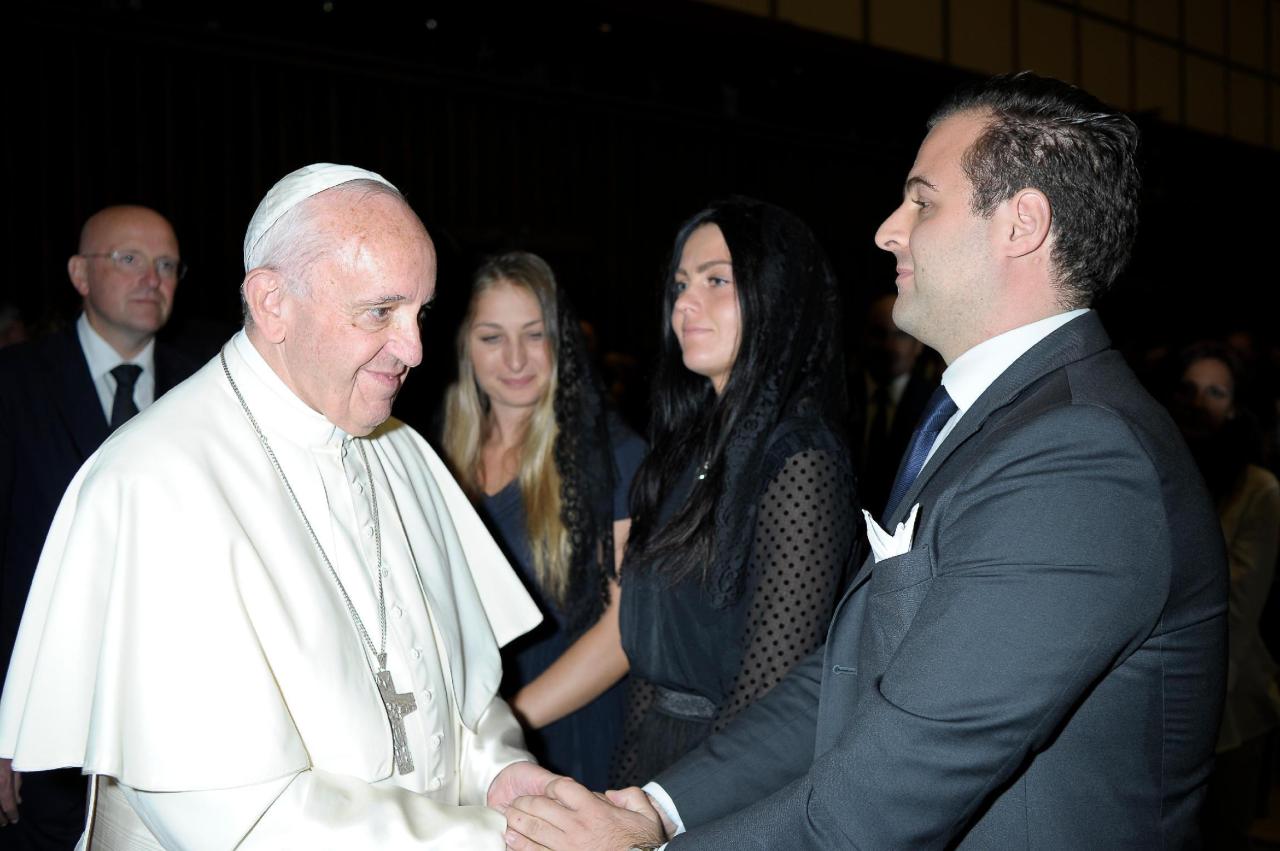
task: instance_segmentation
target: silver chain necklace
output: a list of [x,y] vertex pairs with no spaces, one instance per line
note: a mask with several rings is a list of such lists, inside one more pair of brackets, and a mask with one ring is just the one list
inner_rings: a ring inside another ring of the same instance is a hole
[[413,771],[412,756],[408,748],[403,718],[416,709],[416,700],[412,692],[397,695],[391,675],[386,666],[386,611],[382,569],[382,544],[374,481],[363,441],[355,439],[369,484],[369,501],[374,530],[376,557],[375,571],[378,589],[378,612],[380,628],[380,645],[376,649],[364,624],[329,557],[322,546],[266,436],[253,415],[230,372],[223,349],[219,354],[224,374],[273,467],[290,498],[315,547],[343,598],[345,605],[361,639],[377,663],[379,669],[373,673],[391,725],[394,756],[397,770],[402,776]]

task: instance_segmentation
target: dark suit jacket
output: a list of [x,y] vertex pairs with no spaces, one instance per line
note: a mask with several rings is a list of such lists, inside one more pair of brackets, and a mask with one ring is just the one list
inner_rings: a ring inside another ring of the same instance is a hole
[[1198,844],[1196,820],[1219,723],[1225,675],[1227,577],[1221,532],[1210,501],[1171,419],[1140,387],[1091,312],[1067,323],[1016,361],[976,402],[930,460],[892,520],[921,505],[910,552],[862,567],[833,618],[826,646],[724,731],[659,778],[692,830],[671,843],[673,849],[716,848],[1181,848]]
[[[109,428],[73,324],[48,338],[0,350],[0,584],[0,653],[5,674],[34,571],[49,526],[65,490],[82,464],[108,436]],[[177,350],[157,342],[155,353],[157,397],[193,373],[198,365]]]

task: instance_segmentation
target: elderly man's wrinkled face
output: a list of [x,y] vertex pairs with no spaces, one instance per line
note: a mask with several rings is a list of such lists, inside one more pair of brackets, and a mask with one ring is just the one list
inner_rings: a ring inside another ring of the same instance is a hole
[[347,433],[358,436],[368,434],[390,416],[392,404],[408,373],[422,358],[419,318],[421,310],[434,293],[436,264],[433,246],[418,217],[400,200],[386,195],[351,191],[328,193],[315,199],[321,206],[314,225],[332,236],[333,246],[308,267],[302,287],[285,298],[284,380],[301,399]]

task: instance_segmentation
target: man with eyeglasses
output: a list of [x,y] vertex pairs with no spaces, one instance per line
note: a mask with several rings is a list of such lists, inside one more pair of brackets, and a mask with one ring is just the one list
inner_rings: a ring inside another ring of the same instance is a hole
[[[83,300],[83,312],[73,325],[47,338],[5,349],[0,355],[0,649],[0,670],[6,672],[36,563],[57,506],[77,470],[111,432],[193,372],[197,365],[184,355],[154,339],[171,314],[175,290],[185,270],[173,228],[161,214],[142,206],[111,206],[92,215],[83,226],[77,253],[68,260],[69,279]],[[87,783],[77,768],[17,775],[5,758],[0,763],[0,844],[7,848],[72,849],[83,828]]]

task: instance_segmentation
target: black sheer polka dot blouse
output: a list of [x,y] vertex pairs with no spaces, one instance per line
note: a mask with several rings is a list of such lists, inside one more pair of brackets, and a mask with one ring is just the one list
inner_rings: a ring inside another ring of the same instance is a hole
[[[613,764],[614,787],[645,783],[774,687],[790,668],[821,645],[839,593],[847,580],[858,545],[858,520],[852,464],[843,442],[821,423],[808,419],[783,421],[773,432],[761,461],[765,468],[741,593],[728,607],[717,603],[696,576],[673,582],[659,571],[624,571],[620,629],[632,671],[622,738]],[[690,469],[662,506],[658,517],[664,523],[697,485],[696,470]]]

